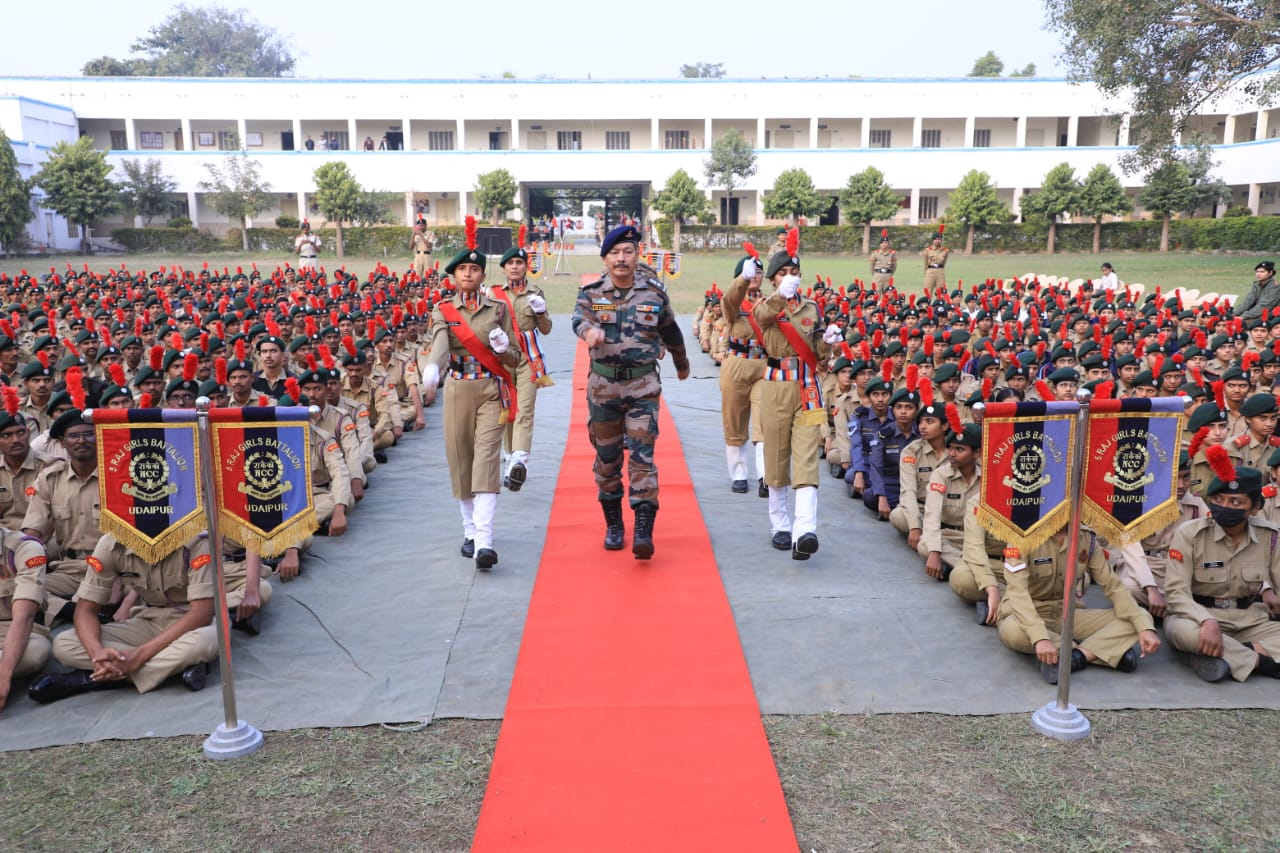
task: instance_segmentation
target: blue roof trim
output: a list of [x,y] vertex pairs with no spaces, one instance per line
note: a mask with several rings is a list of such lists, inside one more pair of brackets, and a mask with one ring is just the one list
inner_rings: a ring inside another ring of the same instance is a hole
[[17,96],[10,95],[6,96],[0,96],[0,100],[23,102],[42,106],[70,113],[75,116],[74,109],[65,105],[52,103],[23,96]]
[[977,83],[983,85],[1052,83],[1056,84],[1077,82],[1064,77],[1005,78],[935,77],[852,77],[846,78],[818,77],[774,78],[639,78],[617,79],[602,78],[538,79],[534,78],[490,79],[460,78],[305,78],[301,77],[255,78],[113,77],[25,76],[0,77],[0,79],[54,81],[66,81],[92,85],[98,81],[117,83],[249,84],[264,85],[304,84],[437,85],[515,85],[519,86],[579,84],[596,85],[650,85],[661,84],[694,85],[758,84],[796,84],[811,85],[816,83],[858,84],[863,83],[894,84],[944,83]]

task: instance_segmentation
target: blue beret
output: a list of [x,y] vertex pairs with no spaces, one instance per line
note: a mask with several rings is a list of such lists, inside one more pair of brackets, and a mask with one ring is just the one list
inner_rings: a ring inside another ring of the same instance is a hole
[[600,256],[604,257],[616,244],[624,242],[640,243],[640,234],[634,226],[628,225],[620,225],[609,231],[606,235],[601,245]]

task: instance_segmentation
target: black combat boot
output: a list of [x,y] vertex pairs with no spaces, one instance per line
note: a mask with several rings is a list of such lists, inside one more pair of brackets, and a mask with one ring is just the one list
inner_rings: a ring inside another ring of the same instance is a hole
[[637,505],[634,509],[635,517],[635,526],[632,550],[635,558],[641,560],[648,560],[654,554],[653,529],[657,508],[654,504],[646,502]]
[[606,532],[604,542],[604,549],[613,551],[620,550],[624,547],[625,529],[621,503],[620,499],[601,500],[601,504],[606,522]]

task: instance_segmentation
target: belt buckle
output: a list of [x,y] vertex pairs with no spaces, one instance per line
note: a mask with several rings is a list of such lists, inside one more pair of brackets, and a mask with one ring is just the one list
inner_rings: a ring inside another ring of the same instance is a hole
[[1235,609],[1236,600],[1233,598],[1221,598],[1215,597],[1213,605],[1215,609]]
[[615,369],[614,376],[615,380],[627,381],[632,378],[631,374],[632,368],[628,367],[619,367]]
[[748,355],[750,358],[759,359],[765,355],[763,348],[759,347],[748,347]]

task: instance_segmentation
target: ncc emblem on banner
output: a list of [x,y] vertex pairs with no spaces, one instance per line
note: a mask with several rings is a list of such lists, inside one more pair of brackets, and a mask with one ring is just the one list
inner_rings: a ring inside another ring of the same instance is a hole
[[1114,399],[1094,400],[1089,413],[1082,518],[1100,535],[1117,544],[1123,544],[1143,538],[1175,521],[1179,513],[1176,494],[1178,450],[1180,446],[1183,415],[1183,397]]
[[544,255],[536,252],[529,252],[527,260],[526,276],[530,278],[537,278],[542,275],[544,268]]

